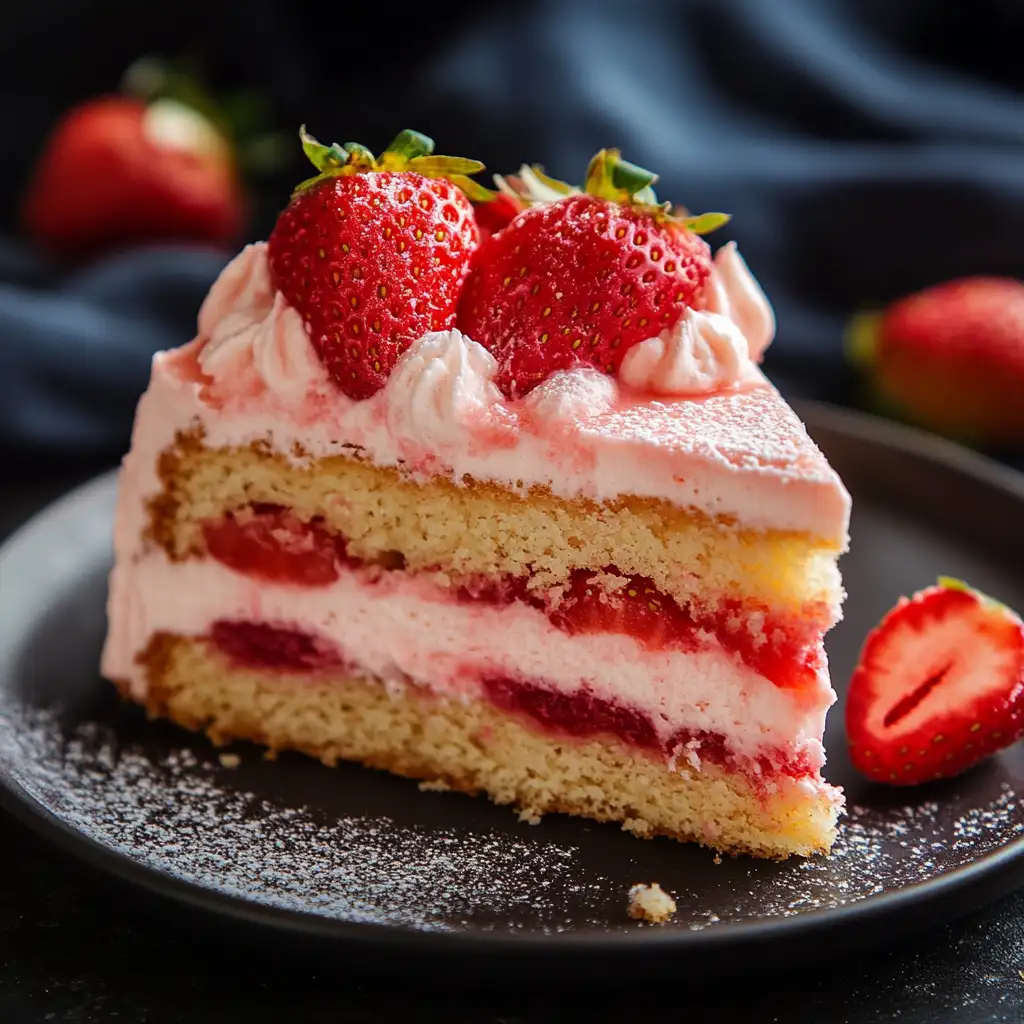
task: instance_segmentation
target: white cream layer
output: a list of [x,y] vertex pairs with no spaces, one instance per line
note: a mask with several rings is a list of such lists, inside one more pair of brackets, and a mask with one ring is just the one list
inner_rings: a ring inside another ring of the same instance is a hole
[[458,601],[426,580],[395,573],[373,579],[366,571],[347,571],[331,586],[313,588],[258,582],[209,559],[173,564],[156,548],[132,562],[121,562],[114,579],[110,611],[119,628],[111,632],[102,661],[105,676],[129,681],[137,699],[145,696],[146,682],[136,657],[156,632],[201,636],[217,619],[243,619],[288,624],[333,640],[345,657],[386,682],[411,679],[445,696],[478,696],[482,677],[512,677],[570,694],[586,687],[594,696],[640,710],[650,718],[663,742],[684,728],[723,734],[737,754],[755,756],[767,746],[805,752],[814,767],[825,762],[821,738],[826,710],[835,698],[824,671],[813,691],[782,690],[719,647],[697,652],[677,650],[649,651],[630,636],[609,634],[569,635],[555,628],[541,611],[521,604],[495,605]]

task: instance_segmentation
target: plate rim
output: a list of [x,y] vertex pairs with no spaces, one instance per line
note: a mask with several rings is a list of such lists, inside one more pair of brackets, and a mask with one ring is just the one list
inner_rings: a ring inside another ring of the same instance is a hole
[[[1024,880],[1024,833],[969,862],[924,880],[833,907],[816,908],[792,915],[731,922],[696,930],[641,928],[634,930],[450,930],[405,924],[347,920],[311,911],[263,903],[164,872],[69,825],[25,788],[10,769],[10,759],[0,754],[0,807],[23,827],[112,879],[203,915],[276,933],[365,948],[368,953],[382,948],[446,956],[461,953],[523,956],[554,949],[631,958],[657,952],[714,953],[726,948],[761,947],[784,934],[789,942],[826,934],[862,932],[880,918],[906,918],[903,907],[955,903],[953,911],[939,915],[946,921],[972,911],[1017,889]],[[873,445],[894,446],[927,461],[936,462],[1004,492],[1024,504],[1024,475],[985,455],[913,427],[855,410],[806,399],[791,402],[812,437],[817,429],[835,430]],[[115,467],[69,490],[10,533],[0,545],[0,568],[11,550],[21,546],[73,506],[113,487],[120,469]],[[950,901],[952,894],[982,894],[974,900]],[[921,913],[920,928],[935,918]],[[834,943],[822,956],[836,950]]]

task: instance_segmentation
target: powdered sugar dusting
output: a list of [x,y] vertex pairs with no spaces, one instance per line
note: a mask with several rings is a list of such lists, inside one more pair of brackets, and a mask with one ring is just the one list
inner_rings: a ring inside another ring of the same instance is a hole
[[209,762],[185,747],[155,761],[136,748],[119,749],[112,730],[92,724],[79,727],[65,743],[53,713],[32,710],[12,729],[13,719],[0,713],[0,749],[18,748],[19,764],[32,764],[30,773],[17,773],[17,781],[73,828],[122,854],[182,880],[265,905],[358,922],[395,925],[430,930],[449,930],[470,923],[487,931],[514,915],[520,927],[543,923],[561,931],[560,912],[569,899],[574,903],[607,893],[610,883],[599,876],[580,880],[573,847],[523,842],[507,835],[400,826],[386,817],[354,817],[322,822],[310,809],[282,806],[230,786]]
[[928,880],[996,850],[1024,834],[1024,806],[1009,785],[1003,782],[991,802],[956,817],[945,805],[932,801],[881,810],[855,805],[849,807],[830,857],[791,862],[773,875],[752,868],[747,874],[752,885],[724,907],[707,913],[705,922],[694,922],[697,928],[723,920],[758,916],[789,917],[812,910],[832,909]]
[[[881,809],[852,804],[832,856],[776,864],[745,858],[717,859],[712,852],[659,840],[643,843],[609,827],[546,820],[526,836],[517,835],[514,814],[501,810],[497,827],[477,822],[481,801],[420,793],[412,782],[402,800],[456,800],[454,825],[405,824],[378,813],[371,798],[366,813],[340,816],[279,797],[270,798],[243,788],[247,761],[259,758],[251,748],[228,770],[205,741],[169,730],[171,746],[149,742],[144,730],[96,724],[63,725],[55,711],[28,708],[8,698],[0,707],[0,758],[19,784],[72,828],[144,865],[199,886],[264,905],[345,921],[435,931],[548,932],[630,932],[622,901],[639,873],[658,878],[675,896],[679,910],[665,928],[688,932],[839,907],[933,878],[1020,838],[1024,830],[1024,807],[1011,786],[995,777],[981,781],[988,795],[972,811],[954,813],[964,802],[949,799]],[[377,776],[338,773],[339,786]],[[265,770],[289,775],[297,765],[280,762]],[[308,771],[332,771],[302,762],[302,782]],[[139,743],[121,745],[129,734]]]

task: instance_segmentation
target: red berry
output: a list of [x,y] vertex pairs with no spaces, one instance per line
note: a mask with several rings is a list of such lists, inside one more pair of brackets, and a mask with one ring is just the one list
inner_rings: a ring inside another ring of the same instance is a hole
[[583,193],[531,208],[480,246],[459,303],[458,327],[493,353],[500,366],[495,380],[509,396],[523,395],[555,371],[586,363],[613,374],[629,348],[679,321],[687,308],[703,308],[712,264],[710,248],[699,236],[669,220],[660,221],[647,210]]
[[268,242],[271,276],[275,286],[303,318],[317,352],[340,389],[355,400],[369,397],[382,388],[401,353],[426,332],[450,329],[454,324],[456,302],[478,237],[471,205],[455,184],[409,172],[374,172],[330,178],[298,194],[280,216]]
[[60,256],[86,257],[120,245],[167,240],[179,240],[225,244],[233,242],[241,227],[244,214],[241,184],[234,155],[226,139],[203,115],[174,101],[162,100],[148,106],[134,99],[112,97],[87,101],[71,110],[57,125],[46,144],[33,175],[21,212],[27,234],[35,241]]
[[855,342],[861,350],[858,354],[871,364],[875,382],[884,400],[920,426],[961,440],[1000,443],[1024,441],[1024,283],[1008,279],[978,277],[951,281],[893,303],[878,321],[860,319],[869,330]]
[[466,176],[483,168],[477,161],[433,155],[433,140],[414,132],[401,132],[379,158],[356,144],[325,146],[301,131],[304,151],[321,174],[301,185],[279,218],[267,243],[273,285],[302,316],[315,349],[340,389],[354,399],[366,399],[382,388],[402,352],[426,332],[450,329],[454,325],[456,302],[479,238],[473,208],[465,192],[482,199],[490,194]]
[[1024,731],[1024,625],[1013,611],[954,581],[943,582],[900,601],[867,638],[847,696],[846,725],[853,765],[873,780],[894,785],[909,785],[958,774],[1020,738]]
[[475,214],[481,240],[488,238],[502,230],[520,213],[526,208],[525,203],[518,199],[506,193],[497,193],[491,201],[474,204]]
[[[670,645],[692,651],[706,646],[710,634],[722,648],[738,656],[745,664],[781,688],[800,689],[815,685],[819,668],[818,642],[826,623],[821,618],[782,622],[732,602],[711,615],[694,618],[689,609],[680,606],[672,597],[659,590],[649,578],[637,575],[625,576],[611,568],[600,574],[577,569],[562,600],[548,614],[554,625],[568,633],[626,633],[653,651]],[[751,612],[756,612],[760,621],[757,632],[750,629]]]
[[341,653],[332,641],[286,624],[277,624],[240,620],[218,620],[211,625],[208,640],[227,658],[240,667],[272,672],[310,672],[342,667],[345,663]]
[[614,735],[629,743],[642,748],[658,749],[659,740],[651,719],[641,711],[597,697],[584,688],[573,694],[556,691],[541,684],[504,677],[496,677],[483,680],[484,691],[493,703],[509,711],[524,714],[552,731],[580,737]]
[[240,573],[270,582],[314,587],[327,585],[338,579],[340,566],[348,563],[344,540],[321,524],[301,520],[288,510],[275,506],[258,506],[206,522],[202,529],[208,554],[219,562]]
[[597,573],[581,570],[573,574],[566,592],[550,614],[551,621],[559,628],[571,634],[602,633],[626,633],[652,649],[657,649],[676,642],[696,647],[693,622],[674,600],[657,590],[651,580],[638,576],[624,576],[616,572]]

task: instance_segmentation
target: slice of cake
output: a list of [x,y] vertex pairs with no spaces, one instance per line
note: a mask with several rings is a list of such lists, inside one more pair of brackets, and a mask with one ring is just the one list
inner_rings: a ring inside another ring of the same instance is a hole
[[[771,858],[829,850],[842,797],[821,779],[824,715],[833,701],[822,638],[838,616],[842,594],[836,561],[847,542],[849,497],[797,418],[756,366],[775,331],[771,308],[732,244],[712,253],[700,234],[724,218],[692,217],[656,203],[649,174],[602,150],[579,191],[525,169],[501,201],[468,178],[478,163],[433,155],[430,140],[406,131],[379,158],[357,145],[323,147],[304,134],[304,147],[320,173],[297,190],[266,244],[250,245],[225,269],[200,311],[197,338],[156,358],[121,475],[104,673],[148,711],[224,741],[239,739],[306,752],[330,765],[343,758],[515,805],[529,819],[554,811],[619,822],[639,835],[663,835]],[[481,243],[472,199],[491,222]]]

